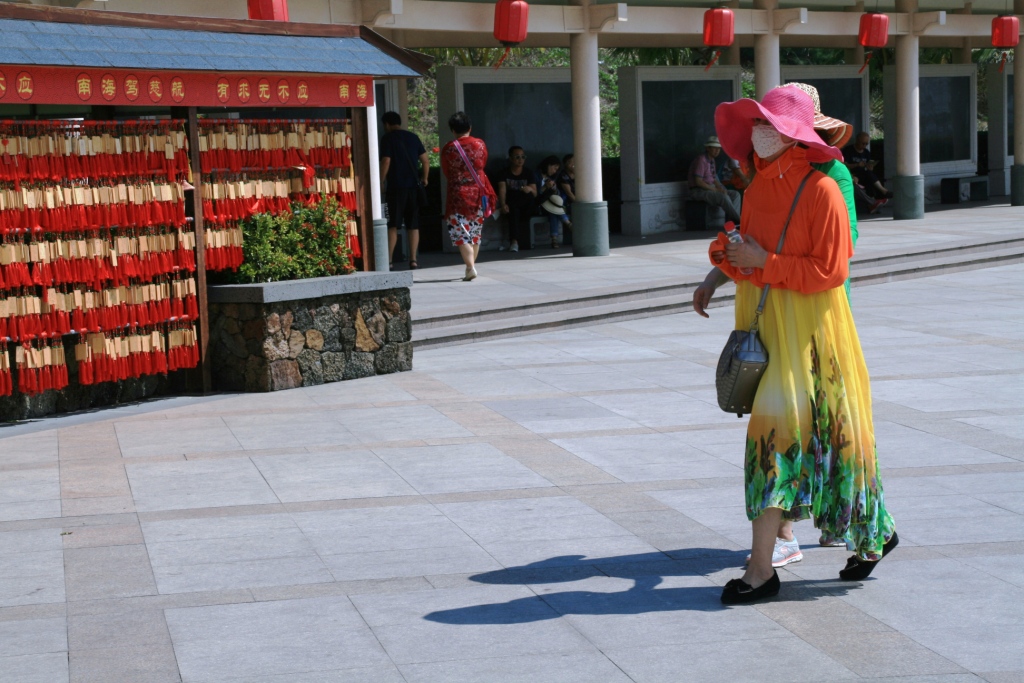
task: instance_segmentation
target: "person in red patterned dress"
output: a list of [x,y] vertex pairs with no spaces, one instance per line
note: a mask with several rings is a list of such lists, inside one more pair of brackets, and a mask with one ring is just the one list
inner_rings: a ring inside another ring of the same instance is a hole
[[[496,205],[496,194],[484,170],[488,157],[486,145],[482,140],[471,136],[471,121],[464,112],[456,112],[448,121],[450,129],[456,138],[441,149],[441,167],[447,182],[446,221],[452,243],[458,248],[466,266],[464,281],[470,281],[477,277],[475,262],[479,252],[483,222]],[[467,160],[473,167],[467,166]],[[465,158],[458,148],[464,152]]]

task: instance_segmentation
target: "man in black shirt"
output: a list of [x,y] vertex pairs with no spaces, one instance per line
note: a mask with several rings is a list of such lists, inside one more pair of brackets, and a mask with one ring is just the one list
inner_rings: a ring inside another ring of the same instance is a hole
[[518,252],[522,240],[522,248],[529,248],[529,220],[536,214],[538,189],[536,176],[531,170],[525,167],[526,156],[522,147],[514,146],[509,149],[509,166],[504,169],[498,178],[498,205],[507,217],[511,252]]
[[868,132],[860,132],[856,137],[854,143],[843,149],[844,161],[851,173],[864,188],[878,199],[889,199],[893,194],[883,186],[880,178],[873,171],[876,162],[872,160],[869,148],[870,138]]
[[[404,225],[408,233],[410,254],[410,269],[416,269],[419,238],[419,186],[427,187],[429,170],[429,158],[421,141],[415,134],[401,128],[401,116],[395,112],[389,111],[384,114],[382,119],[386,133],[380,141],[380,163],[381,183],[386,186],[385,197],[388,208],[389,263],[393,260],[393,254],[397,239],[398,229]],[[421,168],[415,167],[417,158]]]

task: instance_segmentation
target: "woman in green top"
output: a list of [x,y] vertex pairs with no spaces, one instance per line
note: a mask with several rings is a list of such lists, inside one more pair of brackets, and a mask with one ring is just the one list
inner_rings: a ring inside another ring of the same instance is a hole
[[[807,93],[813,101],[815,112],[814,129],[827,144],[841,149],[852,138],[853,127],[844,122],[821,114],[820,100],[816,88],[804,83],[790,83],[782,87],[797,87]],[[858,237],[857,219],[854,195],[854,181],[847,167],[840,161],[833,160],[812,166],[834,180],[842,192],[849,216],[852,241],[855,247]],[[792,530],[792,521],[783,521],[778,532],[773,557],[773,567],[779,567],[802,560],[803,556]],[[694,310],[703,317],[709,317],[705,310],[716,290],[730,280],[717,268],[713,268],[694,293],[693,302]],[[847,545],[844,540],[822,534],[818,543],[829,548]],[[848,300],[850,293],[850,281],[848,277],[845,284]],[[753,170],[753,163],[748,166]]]

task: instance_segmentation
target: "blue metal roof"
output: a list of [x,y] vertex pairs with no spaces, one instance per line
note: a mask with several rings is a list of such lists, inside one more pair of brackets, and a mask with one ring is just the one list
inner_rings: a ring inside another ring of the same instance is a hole
[[417,72],[359,37],[319,37],[229,33],[202,31],[88,25],[8,19],[0,19],[0,63],[105,68],[172,69],[206,71],[248,71],[343,74],[374,76],[419,76]]

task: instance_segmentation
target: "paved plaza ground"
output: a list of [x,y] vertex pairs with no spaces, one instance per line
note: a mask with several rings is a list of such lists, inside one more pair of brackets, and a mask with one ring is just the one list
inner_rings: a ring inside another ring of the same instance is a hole
[[806,557],[781,571],[780,597],[754,606],[722,607],[721,586],[739,573],[750,537],[741,492],[744,421],[718,411],[713,393],[713,365],[733,321],[731,308],[714,309],[710,321],[688,313],[417,352],[413,372],[270,394],[171,399],[0,429],[0,682],[329,682],[799,682],[872,680],[908,683],[1021,683],[1024,668],[1024,264],[853,289],[854,310],[872,377],[876,428],[888,504],[896,519],[902,543],[863,584],[837,581],[848,551],[816,547],[817,533],[805,522],[796,527]]

